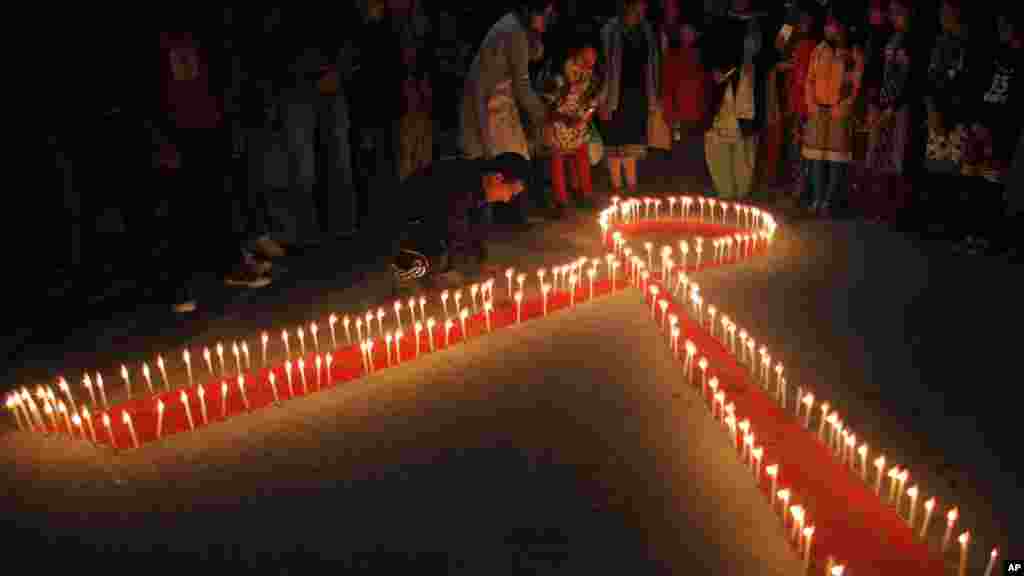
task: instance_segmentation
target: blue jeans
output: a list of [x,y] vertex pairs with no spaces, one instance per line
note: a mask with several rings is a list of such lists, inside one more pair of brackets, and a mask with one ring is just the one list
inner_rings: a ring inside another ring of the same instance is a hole
[[848,163],[817,160],[805,160],[808,168],[808,176],[807,183],[809,198],[813,205],[832,205],[846,200],[848,188]]

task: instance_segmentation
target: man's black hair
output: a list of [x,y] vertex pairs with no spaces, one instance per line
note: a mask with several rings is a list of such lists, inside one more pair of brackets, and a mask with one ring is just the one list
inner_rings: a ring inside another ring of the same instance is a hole
[[501,174],[506,181],[519,181],[524,183],[528,182],[531,169],[529,161],[523,156],[517,153],[510,152],[506,152],[498,155],[492,159],[482,161],[481,170],[483,174],[491,174],[496,173]]
[[522,0],[520,9],[528,15],[533,14],[543,14],[549,6],[552,6],[556,4],[556,0]]

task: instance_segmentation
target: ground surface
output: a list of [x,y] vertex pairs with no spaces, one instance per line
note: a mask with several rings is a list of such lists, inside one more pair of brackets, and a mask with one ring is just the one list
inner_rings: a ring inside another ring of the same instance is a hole
[[[236,419],[196,434],[174,436],[161,445],[116,457],[96,454],[83,445],[68,451],[66,441],[7,435],[2,446],[4,475],[18,488],[19,502],[4,502],[48,535],[76,535],[81,547],[94,544],[140,552],[162,541],[170,551],[200,552],[211,542],[224,542],[227,552],[271,567],[275,556],[305,549],[325,559],[348,559],[354,554],[376,552],[376,566],[390,553],[416,552],[436,561],[445,559],[459,573],[498,573],[509,567],[568,573],[632,573],[799,574],[799,562],[786,546],[778,522],[693,390],[681,384],[678,369],[648,318],[637,293],[628,292],[516,328],[511,328],[336,389]],[[216,557],[223,553],[219,546],[207,552]]]
[[[1015,282],[1016,268],[999,259],[959,258],[882,227],[853,222],[806,221],[782,215],[782,234],[768,258],[700,275],[706,300],[728,310],[739,323],[756,332],[786,366],[790,383],[814,386],[819,397],[830,397],[856,429],[884,449],[889,461],[907,465],[926,493],[936,493],[941,506],[958,505],[978,544],[972,558],[980,561],[992,544],[1004,550],[1020,516],[1017,406],[1015,402],[1017,330],[1022,316]],[[373,264],[381,239],[367,236],[289,260],[289,272],[265,291],[240,293],[229,300],[205,302],[197,317],[183,321],[151,306],[128,313],[98,314],[78,324],[57,319],[49,329],[37,329],[27,345],[17,349],[18,369],[8,372],[8,383],[33,384],[63,373],[76,382],[83,369],[102,369],[110,383],[120,362],[136,365],[161,353],[177,359],[186,342],[192,349],[245,336],[254,347],[259,329],[289,327],[324,317],[330,311],[352,314],[388,301],[390,279]],[[507,228],[497,231],[491,257],[496,263],[529,269],[563,263],[574,256],[599,254],[599,231],[591,213],[574,221],[543,225],[527,230]],[[507,457],[501,451],[465,450],[461,458],[489,465],[466,464],[482,474],[513,474],[521,456]],[[698,192],[701,177],[665,177],[656,172],[646,181],[645,192]],[[546,476],[551,494],[572,486],[567,472]],[[16,434],[3,438],[8,466],[23,443]],[[18,474],[55,475],[63,465],[58,460]],[[25,493],[24,485],[8,481],[5,509]],[[619,548],[637,550],[637,532],[623,531]],[[406,521],[399,513],[376,514],[391,527],[403,526]],[[236,460],[255,458],[264,448],[258,446],[237,452]],[[324,423],[303,432],[310,439],[337,425]],[[432,477],[436,485],[465,481],[457,475]],[[367,444],[339,442],[341,455]],[[181,381],[184,372],[173,363],[170,380]],[[151,498],[130,499],[144,509]],[[25,522],[40,524],[46,521],[29,515]],[[170,460],[190,461],[186,451]],[[240,443],[247,435],[242,426],[236,433]],[[466,483],[453,492],[470,493]],[[319,409],[301,409],[312,418]],[[279,525],[268,516],[265,525]],[[73,450],[62,458],[77,458]],[[487,410],[500,410],[499,401]]]

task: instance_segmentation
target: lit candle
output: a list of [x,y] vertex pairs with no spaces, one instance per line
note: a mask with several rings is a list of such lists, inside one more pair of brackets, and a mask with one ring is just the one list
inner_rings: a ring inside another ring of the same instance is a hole
[[[393,305],[396,321],[398,329],[402,329],[401,315],[400,312],[402,307],[402,303],[400,300],[396,300]],[[443,301],[447,302],[447,291],[442,293],[442,297]],[[362,336],[360,334],[360,340],[362,340]],[[447,308],[445,308],[446,313],[447,315]]]
[[131,383],[129,373],[127,367],[122,363],[121,370],[121,377],[125,383],[127,395],[131,398]]
[[274,403],[280,405],[280,400],[276,384],[276,374],[271,370],[268,374],[268,379],[271,386],[272,392],[274,399]]
[[84,407],[82,411],[82,419],[84,420],[85,424],[89,431],[91,440],[93,444],[97,444],[97,439],[91,416],[90,412],[88,407]]
[[291,361],[288,359],[285,363],[286,380],[287,380],[289,394],[289,398],[293,398],[295,396],[294,392],[293,381],[293,366]]
[[383,321],[386,316],[386,313],[383,307],[379,307],[376,314],[376,318],[378,326],[378,331],[381,337],[383,337],[384,331],[383,325]]
[[790,489],[782,489],[777,492],[777,497],[782,503],[783,524],[784,530],[787,525],[787,512],[789,505],[790,493]]
[[803,554],[804,568],[805,573],[809,572],[812,541],[815,530],[815,526],[809,526],[803,530],[804,542],[804,550]]
[[200,402],[202,420],[204,426],[208,424],[209,420],[208,419],[207,407],[205,399],[205,390],[203,386],[199,386],[197,389],[197,394],[199,398]]
[[[335,326],[337,322],[337,318],[336,314],[332,313],[329,317],[329,326],[331,338],[332,346],[332,351],[337,349],[336,335]],[[382,313],[382,309],[378,311]]]
[[651,285],[649,289],[649,293],[651,294],[651,315],[652,319],[657,319],[656,310],[657,299],[659,292],[659,287],[656,285]]
[[936,499],[933,497],[924,502],[925,515],[919,535],[919,538],[923,540],[926,536],[928,526],[930,522],[933,510],[936,504]]
[[163,414],[164,415],[165,406],[162,400],[158,399],[157,404],[157,411],[158,415],[156,427],[156,438],[159,440],[162,436]]
[[916,515],[917,501],[919,490],[916,484],[909,488],[906,492],[910,499],[910,508],[909,512],[908,523],[913,530]]
[[456,311],[461,311],[462,307],[461,308],[462,291],[461,289],[457,289],[454,294],[454,300]]
[[832,567],[830,572],[831,576],[842,576],[845,572],[845,565],[837,565]]
[[763,454],[763,447],[758,446],[751,449],[752,463],[754,467],[755,484],[759,484],[760,467],[761,461]]
[[961,546],[961,550],[958,576],[966,576],[967,572],[968,547],[970,539],[970,533],[966,531],[959,536],[958,540]]
[[666,299],[661,299],[658,303],[662,313],[661,316],[661,328],[665,329],[667,322],[667,311],[669,303]]
[[436,324],[435,319],[431,317],[427,319],[428,342],[430,351],[434,352],[435,348],[434,343],[433,330]]
[[653,243],[651,242],[645,242],[644,247],[647,253],[648,257],[648,268],[654,270],[653,263],[653,255],[652,257]]
[[322,389],[322,360],[321,355],[317,354],[314,359],[316,372],[316,388],[318,391]]
[[[179,399],[185,410],[190,431],[194,431],[195,428],[188,395],[183,389],[179,395]],[[205,424],[205,408],[203,414]]]
[[148,388],[152,395],[154,391],[152,383],[151,375],[148,363],[144,362],[142,366],[142,372]]
[[63,392],[65,396],[68,400],[68,404],[71,408],[71,412],[77,413],[78,411],[77,406],[74,400],[69,386],[64,378],[60,376],[58,383],[58,388]]
[[241,373],[241,351],[239,346],[237,342],[234,342],[232,346],[233,350],[233,354],[236,362],[236,375]]
[[9,394],[6,401],[6,408],[14,414],[17,426],[20,431],[27,431],[30,427],[25,425],[22,421],[22,415],[14,399]]
[[157,364],[158,368],[161,373],[161,377],[165,385],[165,389],[169,391],[170,387],[169,380],[167,375],[165,363],[161,355],[157,355]]
[[995,564],[997,560],[998,554],[997,548],[993,548],[990,554],[990,557],[985,570],[984,576],[991,576],[993,572]]
[[226,419],[227,407],[228,385],[226,381],[222,381],[221,388],[222,408],[221,412],[222,420]]
[[881,487],[882,483],[883,472],[885,465],[886,460],[884,456],[880,456],[874,460],[874,464],[877,472],[875,489],[876,493],[876,496],[880,496]]
[[420,310],[420,314],[421,318],[425,318],[425,307],[427,300],[425,296],[421,296],[418,301]]
[[393,334],[390,331],[385,334],[386,352],[386,366],[390,367],[391,363],[391,346],[393,338]]
[[416,342],[415,351],[415,357],[419,358],[421,345],[420,343],[423,326],[421,321],[416,321],[414,325],[414,334]]
[[454,321],[449,318],[446,320],[445,327],[445,344],[446,348],[450,346],[450,334],[454,327]]
[[397,364],[401,364],[401,352],[400,343],[404,333],[402,329],[395,330],[396,363]]
[[216,346],[216,351],[219,359],[219,363],[221,371],[221,376],[226,375],[226,365],[224,359],[224,348],[222,343],[218,342]]
[[122,420],[124,424],[126,424],[129,429],[131,438],[132,438],[133,447],[137,449],[139,448],[139,443],[130,414],[126,411],[122,411]]
[[507,278],[508,297],[512,299],[512,279],[514,272],[514,268],[508,268],[505,272],[506,280]]
[[477,311],[477,296],[479,292],[479,284],[475,283],[472,284],[470,289],[472,310],[475,314]]
[[695,345],[691,340],[686,340],[685,346],[687,357],[686,362],[687,380],[692,383],[693,375],[693,359],[697,350]]
[[860,458],[861,469],[861,473],[862,481],[867,482],[867,464],[868,448],[868,444],[864,443],[859,447],[857,451]]
[[[365,320],[366,332],[366,339],[368,340],[373,338],[373,330],[372,332],[373,323],[376,317],[373,310],[368,310],[364,316]],[[303,348],[303,356],[305,356],[305,351]]]
[[793,531],[791,539],[796,541],[799,545],[799,538],[803,530],[804,516],[805,512],[803,507],[799,505],[794,505],[790,507],[790,515],[794,518]]
[[518,286],[520,292],[524,291],[524,285],[526,278],[526,273],[519,273],[516,278]]
[[889,480],[889,493],[888,500],[889,504],[893,504],[896,498],[900,473],[900,468],[898,465],[892,467],[887,475]]
[[805,407],[806,411],[805,415],[804,424],[805,429],[810,430],[810,421],[811,413],[814,402],[814,396],[812,393],[808,393],[803,396],[802,402]]
[[851,468],[855,468],[855,462],[853,456],[854,449],[856,445],[856,434],[850,433],[846,438],[845,444],[846,448],[844,455],[844,463],[848,462]]
[[486,327],[488,334],[491,330],[491,314],[493,306],[491,300],[486,300],[483,305],[485,314],[486,323]]
[[112,448],[117,449],[116,440],[113,433],[111,420],[108,413],[104,413],[102,420],[106,429],[108,433],[108,437],[111,443]]
[[245,364],[248,371],[252,370],[251,364],[251,360],[248,346],[247,341],[243,341],[241,345],[243,355],[245,359]]
[[332,370],[333,362],[333,356],[331,353],[327,353],[325,358],[326,368],[326,381],[327,385],[333,384],[333,374]]
[[343,319],[343,326],[345,330],[347,344],[350,345],[352,344],[352,341],[350,329],[350,324],[351,322],[349,316],[345,315]]
[[410,297],[408,301],[408,308],[410,316],[410,325],[414,324],[416,320],[415,310],[416,308],[416,301],[415,297]]
[[[246,411],[250,411],[249,401],[248,403],[245,384],[245,379],[243,375],[237,375],[237,384],[240,394],[242,398],[244,407]],[[300,369],[302,369],[303,360],[300,358],[299,362],[300,364]],[[305,378],[304,381],[304,394],[305,392]]]
[[[290,359],[291,355],[290,350],[289,334],[288,334],[287,330],[282,330],[281,335],[281,339],[283,343],[285,349],[286,355],[286,359]],[[357,320],[357,326],[361,326],[361,320]]]
[[770,481],[771,490],[770,492],[772,501],[771,504],[774,507],[777,489],[777,481],[779,469],[779,464],[773,464],[765,467],[765,472]]
[[304,359],[300,357],[298,360],[297,365],[300,374],[300,378],[302,383],[302,391],[304,396],[308,394],[308,389],[306,373]]
[[823,402],[820,407],[821,413],[821,417],[819,423],[818,437],[820,441],[825,442],[824,434],[824,430],[830,406],[828,402]]
[[744,435],[743,448],[742,460],[745,464],[748,460],[753,464],[752,458],[750,457],[752,449],[754,445],[755,439],[753,432]]
[[548,296],[551,286],[548,284],[541,284],[542,299],[543,307],[543,316],[547,316],[547,300]]
[[570,307],[575,307],[575,297],[577,284],[578,280],[578,276],[574,273],[572,273],[569,278],[570,284]]
[[370,370],[371,372],[375,371],[374,357],[373,352],[374,343],[371,339],[366,342],[367,350],[367,356],[369,360]]
[[469,313],[467,308],[462,308],[459,315],[461,330],[461,336],[463,341],[468,340],[468,334],[466,326],[466,322]]
[[941,550],[944,554],[949,546],[951,540],[952,532],[959,516],[958,508],[954,507],[947,514],[947,527],[942,542]]
[[899,483],[898,488],[896,503],[897,508],[897,512],[899,511],[901,504],[902,497],[904,493],[906,483],[909,478],[909,472],[905,469],[903,469],[900,474],[898,478]]
[[[516,319],[517,324],[521,323],[521,306],[523,295],[521,289],[515,293],[515,299],[517,308]],[[446,346],[447,344],[447,334],[446,336]]]
[[[362,342],[365,340],[362,331],[362,327],[363,321],[361,317],[357,317],[355,324],[356,326],[358,339]],[[370,326],[367,330],[369,331]]]
[[698,366],[701,371],[702,393],[702,398],[706,398],[707,394],[706,387],[706,371],[708,366],[708,362],[706,358],[702,356],[698,362]]
[[611,262],[611,291],[614,292],[616,284],[616,272],[620,266],[620,262],[616,260]]
[[78,428],[79,434],[84,441],[85,435],[82,424],[82,420],[78,413],[72,414],[71,420],[75,428]]
[[[723,390],[719,390],[713,393],[715,405],[719,406],[721,414],[721,409],[724,408],[725,400],[725,394]],[[717,388],[717,378],[712,378],[710,384],[712,384],[713,388]],[[714,418],[715,415],[715,406],[713,405],[712,410],[712,414]]]
[[442,291],[440,296],[443,304],[443,309],[446,319],[449,318],[449,314],[447,304],[449,297],[449,291],[447,290]]
[[674,357],[678,357],[678,342],[680,334],[680,328],[677,326],[673,326],[671,330],[672,346],[673,353]]
[[318,338],[318,326],[315,322],[311,322],[309,327],[311,335],[313,339],[315,353],[319,354],[320,350]]

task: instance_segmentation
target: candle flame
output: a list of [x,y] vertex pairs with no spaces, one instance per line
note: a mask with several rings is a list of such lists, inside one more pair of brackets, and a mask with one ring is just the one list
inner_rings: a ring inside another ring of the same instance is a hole
[[879,457],[875,459],[874,463],[875,467],[880,469],[885,467],[885,457],[883,456],[879,456]]
[[832,567],[831,576],[841,576],[843,575],[845,570],[845,566],[843,565]]
[[778,472],[778,464],[774,464],[766,467],[765,470],[766,474],[770,477],[775,477]]
[[122,417],[122,421],[127,425],[131,425],[131,421],[132,421],[130,414],[127,412],[122,412],[123,416]]
[[910,488],[906,492],[908,496],[912,498],[916,498],[918,495],[919,491],[917,485],[915,485]]
[[803,531],[803,535],[808,539],[812,537],[815,531],[815,527],[813,526],[807,526]]
[[970,538],[970,534],[969,531],[966,531],[960,535],[958,539],[958,540],[962,546],[966,546],[968,543]]
[[868,445],[866,444],[862,444],[858,449],[858,453],[861,457],[865,457],[867,453],[868,449]]
[[933,509],[936,504],[936,498],[932,497],[924,503],[924,505],[927,511],[929,511]]
[[780,499],[787,502],[790,496],[790,490],[788,489],[782,489],[777,492],[777,497]]
[[954,507],[954,508],[950,510],[947,514],[947,519],[950,525],[951,524],[955,523],[958,518],[959,514],[958,508]]

